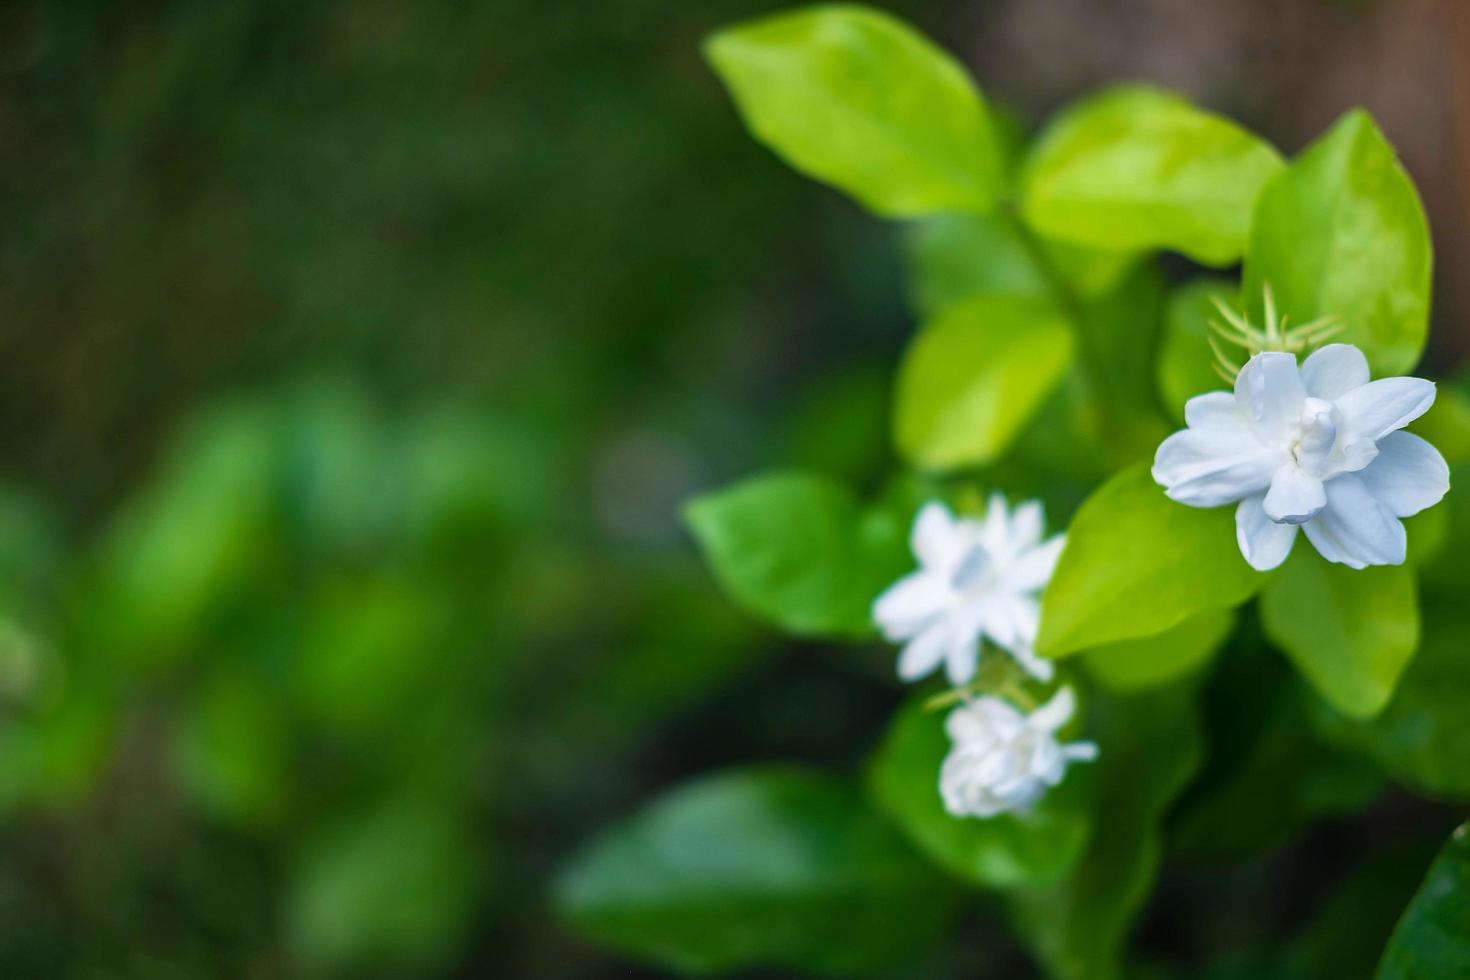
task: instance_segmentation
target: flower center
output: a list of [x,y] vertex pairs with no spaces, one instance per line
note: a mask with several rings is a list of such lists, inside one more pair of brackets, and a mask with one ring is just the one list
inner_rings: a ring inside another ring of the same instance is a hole
[[1307,397],[1300,417],[1293,429],[1289,444],[1289,451],[1292,457],[1303,470],[1312,476],[1321,476],[1326,469],[1331,451],[1336,440],[1336,427],[1331,403],[1319,398]]

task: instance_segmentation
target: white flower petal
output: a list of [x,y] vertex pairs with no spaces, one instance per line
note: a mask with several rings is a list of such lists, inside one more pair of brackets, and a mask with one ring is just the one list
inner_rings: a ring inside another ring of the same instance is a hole
[[1360,477],[1355,474],[1344,474],[1325,483],[1327,506],[1303,527],[1308,539],[1326,559],[1356,568],[1386,564],[1401,564],[1406,558],[1406,534],[1402,523],[1373,497]]
[[1293,463],[1280,467],[1273,477],[1269,490],[1263,500],[1264,513],[1275,523],[1303,524],[1326,505],[1326,495],[1322,481],[1306,473],[1298,466]]
[[1268,571],[1279,566],[1289,555],[1298,531],[1298,525],[1274,523],[1266,514],[1263,507],[1264,495],[1257,495],[1241,501],[1236,512],[1237,541],[1243,556],[1250,565],[1259,571]]
[[950,591],[943,577],[935,572],[918,571],[901,578],[881,594],[874,602],[873,617],[886,639],[891,642],[907,638],[919,632],[935,618],[946,612],[950,599]]
[[911,530],[910,541],[912,552],[924,568],[944,568],[956,560],[964,546],[961,535],[954,516],[944,504],[930,501],[919,510]]
[[980,638],[978,634],[967,635],[952,627],[948,648],[945,658],[946,677],[953,686],[961,686],[969,683],[974,678],[977,669],[980,650]]
[[1301,380],[1308,394],[1317,398],[1332,401],[1350,390],[1368,384],[1370,376],[1369,367],[1366,358],[1360,349],[1352,345],[1339,343],[1324,346],[1306,358],[1300,369]]
[[984,744],[995,740],[1012,738],[1025,727],[1025,716],[1010,703],[994,696],[986,696],[965,703],[953,710],[946,718],[945,727],[951,741],[960,744]]
[[1423,379],[1408,377],[1396,377],[1377,380],[1348,391],[1333,401],[1341,419],[1339,430],[1343,443],[1349,443],[1363,439],[1376,441],[1423,415],[1433,403],[1436,393],[1434,383]]
[[1098,758],[1098,747],[1095,743],[1088,741],[1077,741],[1062,745],[1062,754],[1067,761],[1088,761]]
[[1035,679],[1043,683],[1049,682],[1055,674],[1055,666],[1053,662],[1036,654],[1031,645],[1021,644],[1008,651],[1019,666]]
[[1185,418],[1187,426],[1191,428],[1201,428],[1220,427],[1232,429],[1245,429],[1248,425],[1248,421],[1242,413],[1235,397],[1231,392],[1215,391],[1202,394],[1189,399],[1185,406]]
[[1075,695],[1070,687],[1061,687],[1049,701],[1031,713],[1029,717],[1029,725],[1048,732],[1054,732],[1066,724],[1073,716],[1076,706]]
[[1306,396],[1294,355],[1281,352],[1263,352],[1252,357],[1238,374],[1234,390],[1238,406],[1258,436],[1270,443],[1284,442],[1300,416]]
[[1427,441],[1411,433],[1396,430],[1378,442],[1379,455],[1358,474],[1370,493],[1396,517],[1411,516],[1439,502],[1449,489],[1449,468],[1442,455]]
[[1023,503],[1016,507],[1011,517],[1008,554],[1015,555],[1035,546],[1041,539],[1044,531],[1044,512],[1040,501],[1032,500]]
[[1276,470],[1286,459],[1284,451],[1263,445],[1245,430],[1237,431],[1208,428],[1182,430],[1166,438],[1158,448],[1152,470],[1153,479],[1163,486],[1171,499],[1196,507],[1212,507],[1234,502],[1267,488]]
[[932,673],[946,655],[950,631],[944,622],[938,622],[928,627],[907,643],[900,655],[897,668],[899,677],[906,681],[914,681]]
[[1021,592],[1035,591],[1044,588],[1051,578],[1066,542],[1065,535],[1058,534],[1039,545],[1023,552],[1011,568],[1007,579],[1011,588]]
[[1005,553],[1010,534],[1010,518],[1005,497],[1000,492],[995,492],[990,495],[985,514],[981,541],[984,547],[994,553],[1001,554]]
[[1039,631],[1040,607],[1039,602],[1031,596],[1013,594],[1007,598],[1007,604],[1019,644],[1023,646],[1034,646]]

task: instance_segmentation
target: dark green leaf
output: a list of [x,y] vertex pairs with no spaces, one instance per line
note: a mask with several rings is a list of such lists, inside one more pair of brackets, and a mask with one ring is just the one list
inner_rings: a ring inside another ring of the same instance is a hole
[[797,635],[866,637],[874,634],[870,609],[876,596],[913,565],[906,546],[907,523],[882,510],[863,511],[847,490],[824,478],[794,471],[750,478],[732,487],[701,496],[687,505],[684,516],[714,573],[730,596],[747,610]]
[[1470,976],[1470,824],[1456,830],[1432,866],[1423,884],[1396,927],[1376,974],[1377,980],[1445,980],[1449,978]]
[[1012,898],[1017,927],[1050,975],[1058,980],[1112,980],[1119,976],[1127,934],[1151,887],[1162,852],[1160,824],[1168,808],[1195,772],[1200,760],[1200,740],[1192,693],[1187,684],[1127,698],[1097,696],[1089,701],[1089,723],[1095,725],[1099,789],[1093,837],[1080,862],[1067,877],[1050,886],[1019,889]]
[[1051,882],[1067,872],[1083,851],[1090,831],[1091,779],[1089,763],[1071,768],[1062,784],[1050,792],[1030,813],[1002,815],[984,819],[954,817],[945,810],[938,787],[941,764],[951,745],[944,729],[944,712],[923,710],[922,700],[913,700],[896,717],[872,765],[869,784],[875,799],[922,852],[957,876],[992,888]]
[[1462,595],[1450,596],[1425,598],[1423,644],[1403,675],[1387,707],[1376,717],[1363,721],[1350,720],[1324,710],[1316,718],[1326,734],[1363,750],[1397,781],[1428,796],[1470,801],[1470,725],[1466,725],[1466,705],[1470,703],[1470,625],[1465,616]]
[[686,972],[721,972],[754,965],[779,966],[845,976],[899,963],[934,939],[948,924],[955,894],[848,785],[830,778],[798,770],[735,770],[676,789],[606,835],[573,861],[558,883],[555,900],[562,914],[584,935],[625,951]]

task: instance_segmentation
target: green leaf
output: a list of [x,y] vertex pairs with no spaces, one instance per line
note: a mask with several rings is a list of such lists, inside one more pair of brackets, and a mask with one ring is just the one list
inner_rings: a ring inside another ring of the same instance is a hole
[[901,962],[932,941],[948,926],[955,894],[847,784],[819,774],[793,770],[740,770],[705,778],[671,792],[601,838],[573,861],[558,881],[555,896],[560,913],[582,933],[602,943],[684,972],[713,973],[755,965],[778,966],[846,976]]
[[958,62],[903,23],[877,10],[853,5],[826,5],[773,15],[718,32],[705,43],[706,57],[725,83],[751,132],[798,170],[847,192],[878,215],[905,217],[952,211],[982,211],[992,206],[1002,179],[1002,160],[984,100]]
[[996,214],[951,214],[934,216],[916,224],[905,238],[912,305],[921,317],[929,319],[978,294],[1053,298],[1055,286],[1038,263],[1038,251],[1072,291],[1083,297],[1093,297],[1111,290],[1139,258],[1133,253],[1105,251],[1038,239],[1029,247],[1012,218]]
[[[1287,668],[1263,649],[1262,656],[1271,656],[1273,671],[1262,689],[1242,694],[1236,677],[1220,678],[1231,682],[1221,694],[1225,710],[1249,716],[1223,731],[1210,730],[1213,769],[1216,741],[1232,740],[1229,752],[1240,756],[1220,771],[1206,774],[1183,808],[1171,837],[1171,846],[1192,861],[1234,862],[1287,844],[1311,824],[1328,816],[1356,813],[1380,792],[1384,782],[1375,767],[1356,753],[1348,753],[1324,743],[1310,728],[1304,689],[1290,678]],[[1263,718],[1254,716],[1253,707],[1241,704],[1250,696],[1269,699]]]
[[1440,384],[1434,402],[1425,414],[1406,427],[1435,446],[1452,466],[1470,462],[1470,395],[1452,385]]
[[1256,207],[1244,271],[1244,297],[1258,324],[1262,321],[1263,286],[1270,286],[1280,313],[1297,325],[1331,314],[1345,326],[1335,340],[1361,347],[1376,375],[1399,375],[1414,368],[1426,339],[1432,259],[1428,226],[1416,189],[1368,113],[1353,109],[1266,187]]
[[1044,595],[1038,650],[1054,658],[1106,643],[1154,635],[1208,610],[1230,608],[1248,599],[1265,579],[1247,565],[1239,553],[1231,508],[1198,509],[1169,500],[1142,463],[1115,475],[1084,503],[1073,520],[1058,567]]
[[1037,140],[1023,178],[1023,211],[1028,222],[1045,236],[1112,250],[1174,249],[1206,265],[1223,266],[1235,261],[1243,251],[1253,205],[1264,183],[1283,167],[1280,158],[1269,145],[1220,116],[1196,108],[1179,96],[1153,89],[1130,86],[1108,92],[1067,109]]
[[283,814],[289,798],[292,764],[290,735],[281,696],[252,671],[219,669],[192,698],[174,744],[174,760],[181,782],[203,808],[219,818],[246,829],[273,826]]
[[1160,826],[1166,811],[1197,769],[1202,751],[1192,692],[1186,684],[1127,698],[1097,696],[1089,701],[1089,720],[1095,724],[1099,789],[1093,837],[1080,862],[1067,877],[1050,886],[1019,889],[1013,896],[1013,910],[1019,931],[1046,968],[1046,974],[1059,980],[1113,980],[1119,976],[1123,949],[1131,924],[1149,893],[1162,853]]
[[1452,834],[1396,928],[1375,974],[1376,980],[1440,980],[1444,978],[1470,976],[1470,825],[1463,825]]
[[999,215],[973,215],[939,215],[916,224],[904,236],[912,304],[920,316],[928,320],[977,295],[994,295],[1042,298],[1050,295],[1050,285],[1009,220]]
[[870,608],[880,592],[913,566],[906,545],[907,524],[898,515],[878,509],[864,511],[846,489],[822,477],[794,471],[753,477],[731,487],[700,496],[687,505],[684,517],[720,584],[735,601],[750,612],[796,635],[863,638],[875,635]]
[[1282,958],[1290,980],[1310,980],[1321,977],[1347,978],[1359,976],[1382,955],[1397,921],[1422,881],[1423,868],[1431,862],[1442,841],[1417,834],[1397,834],[1351,872],[1345,884],[1337,888],[1322,908],[1314,912],[1311,921],[1294,937]]
[[1067,872],[1079,857],[1089,837],[1092,784],[1089,765],[1079,765],[1029,813],[1003,815],[986,819],[958,818],[946,812],[938,789],[939,770],[951,744],[944,730],[945,712],[924,710],[921,698],[906,705],[894,720],[870,770],[870,788],[877,802],[921,851],[952,874],[984,886],[1000,888],[1051,882]]
[[1106,644],[1089,649],[1083,656],[1088,673],[1109,689],[1122,693],[1150,688],[1176,680],[1201,668],[1219,649],[1230,635],[1235,623],[1235,614],[1229,610],[1210,610],[1191,617],[1164,632],[1145,637]]
[[1470,726],[1465,723],[1466,704],[1470,704],[1470,627],[1463,612],[1463,594],[1425,598],[1423,643],[1402,677],[1388,706],[1372,720],[1352,720],[1324,710],[1315,718],[1325,735],[1364,751],[1396,781],[1425,796],[1470,801]]
[[913,465],[930,470],[982,465],[1000,456],[1064,374],[1072,356],[1072,333],[1059,311],[1046,300],[999,296],[978,296],[951,309],[922,330],[905,355],[898,377],[894,429],[899,452]]
[[1156,351],[1166,296],[1164,279],[1154,263],[1137,263],[1107,291],[1082,299],[1077,308],[1079,335],[1077,372],[1084,401],[1082,426],[1116,468],[1144,459],[1151,459],[1158,445],[1172,430],[1163,416],[1154,383]]
[[211,617],[240,596],[247,585],[261,580],[280,541],[277,524],[279,458],[276,419],[268,409],[249,404],[232,404],[207,414],[177,440],[164,469],[148,489],[125,507],[104,544],[101,560],[101,608],[91,615],[87,627],[107,631],[105,643],[121,655],[155,665],[185,655]]
[[473,909],[482,863],[451,814],[423,800],[392,800],[376,809],[349,817],[309,842],[292,882],[288,911],[293,946],[308,962],[381,971],[434,964],[455,947]]
[[1221,319],[1211,300],[1217,296],[1231,303],[1237,291],[1237,285],[1225,279],[1213,277],[1194,280],[1172,291],[1166,307],[1163,336],[1157,366],[1157,383],[1165,405],[1177,423],[1184,420],[1184,404],[1191,398],[1202,393],[1230,388],[1213,368],[1214,355],[1209,342],[1212,333],[1209,323]]
[[1419,623],[1414,574],[1408,566],[1380,566],[1357,570],[1330,563],[1302,542],[1266,587],[1261,600],[1262,621],[1268,637],[1284,651],[1311,685],[1338,710],[1353,717],[1371,717],[1383,708],[1419,643]]
[[[1455,463],[1450,466],[1451,491],[1438,505],[1409,519],[1405,524],[1409,534],[1409,560],[1422,566],[1421,590],[1463,595],[1465,589],[1470,588],[1470,564],[1462,559],[1470,547],[1470,494],[1455,490],[1470,485],[1470,463]],[[1437,531],[1437,541],[1428,542],[1434,546],[1416,558],[1415,551],[1425,551],[1420,545],[1424,535],[1416,533],[1427,520],[1431,531]]]

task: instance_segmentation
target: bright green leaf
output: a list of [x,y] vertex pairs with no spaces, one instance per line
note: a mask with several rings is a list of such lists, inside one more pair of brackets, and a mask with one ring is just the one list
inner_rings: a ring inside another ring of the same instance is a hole
[[1219,322],[1220,317],[1212,302],[1212,296],[1232,303],[1237,290],[1235,283],[1219,278],[1201,278],[1175,289],[1170,295],[1165,314],[1164,331],[1158,359],[1158,386],[1165,405],[1177,423],[1184,420],[1184,403],[1198,394],[1231,387],[1212,367],[1215,357],[1209,342],[1212,332],[1209,325],[1212,320]]
[[1068,532],[1068,542],[1044,596],[1038,649],[1046,656],[1061,656],[1094,646],[1161,633],[1198,613],[1237,606],[1257,590],[1265,578],[1247,565],[1237,549],[1232,508],[1194,509],[1168,499],[1142,464],[1118,474],[1092,494],[1079,510]]
[[1253,205],[1264,183],[1282,168],[1281,159],[1269,145],[1223,118],[1195,107],[1182,98],[1159,90],[1131,86],[1111,91],[1067,109],[1040,137],[1027,164],[1023,182],[1023,207],[1026,220],[1042,234],[1061,240],[1113,250],[1172,249],[1210,266],[1228,265],[1243,252]]
[[1060,980],[1114,980],[1119,976],[1123,950],[1131,923],[1148,896],[1162,853],[1160,825],[1166,811],[1199,766],[1201,746],[1192,693],[1186,686],[1178,686],[1128,698],[1098,696],[1090,700],[1088,710],[1099,752],[1097,777],[1099,784],[1094,835],[1083,857],[1068,876],[1049,886],[1019,889],[1012,897],[1017,927],[1046,968],[1047,975]]
[[1089,836],[1092,781],[1087,763],[1071,768],[1064,782],[1027,814],[1008,814],[986,819],[958,818],[946,812],[938,789],[938,774],[951,744],[944,730],[945,712],[924,710],[921,700],[911,701],[894,720],[870,770],[870,787],[876,800],[921,851],[955,875],[984,886],[1000,887],[1051,882],[1066,873],[1082,852]]
[[1375,974],[1376,980],[1444,980],[1448,978],[1470,976],[1470,825],[1463,825],[1452,834],[1396,928]]
[[1260,607],[1265,631],[1324,698],[1342,713],[1359,718],[1374,715],[1383,708],[1419,643],[1419,623],[1414,574],[1408,566],[1380,566],[1357,570],[1329,563],[1302,541],[1265,589]]
[[1431,247],[1427,222],[1414,185],[1369,115],[1360,109],[1348,113],[1267,186],[1256,207],[1245,265],[1244,296],[1257,324],[1262,322],[1263,287],[1269,284],[1280,313],[1298,326],[1321,316],[1336,316],[1345,328],[1334,340],[1358,345],[1367,356],[1375,375],[1402,375],[1416,365],[1426,339],[1431,271]]
[[1154,687],[1175,680],[1199,669],[1216,653],[1228,637],[1235,623],[1235,616],[1232,610],[1210,610],[1198,614],[1161,633],[1145,637],[1106,644],[1088,649],[1084,655],[1084,662],[1089,673],[1109,689],[1123,693]]
[[999,457],[1064,373],[1072,356],[1072,333],[1059,311],[1045,300],[998,296],[979,296],[950,309],[922,331],[908,350],[899,374],[895,411],[895,439],[902,455],[915,465],[930,470],[982,465]]
[[607,834],[574,860],[559,881],[555,899],[562,914],[581,932],[598,941],[685,972],[723,972],[754,965],[779,966],[847,976],[904,961],[946,929],[955,893],[847,784],[814,773],[773,769],[736,771],[708,777],[673,791]]
[[705,55],[729,89],[750,131],[798,170],[843,190],[880,216],[905,217],[951,211],[982,211],[992,206],[1002,178],[1002,161],[985,103],[960,63],[892,16],[856,5],[828,5],[777,14],[721,31],[708,39]]
[[750,478],[734,486],[698,497],[686,506],[685,518],[715,575],[730,596],[749,611],[795,634],[809,636],[869,637],[874,634],[870,609],[877,595],[913,565],[906,545],[907,523],[894,514],[878,510],[864,511],[846,489],[824,478],[794,471]]

